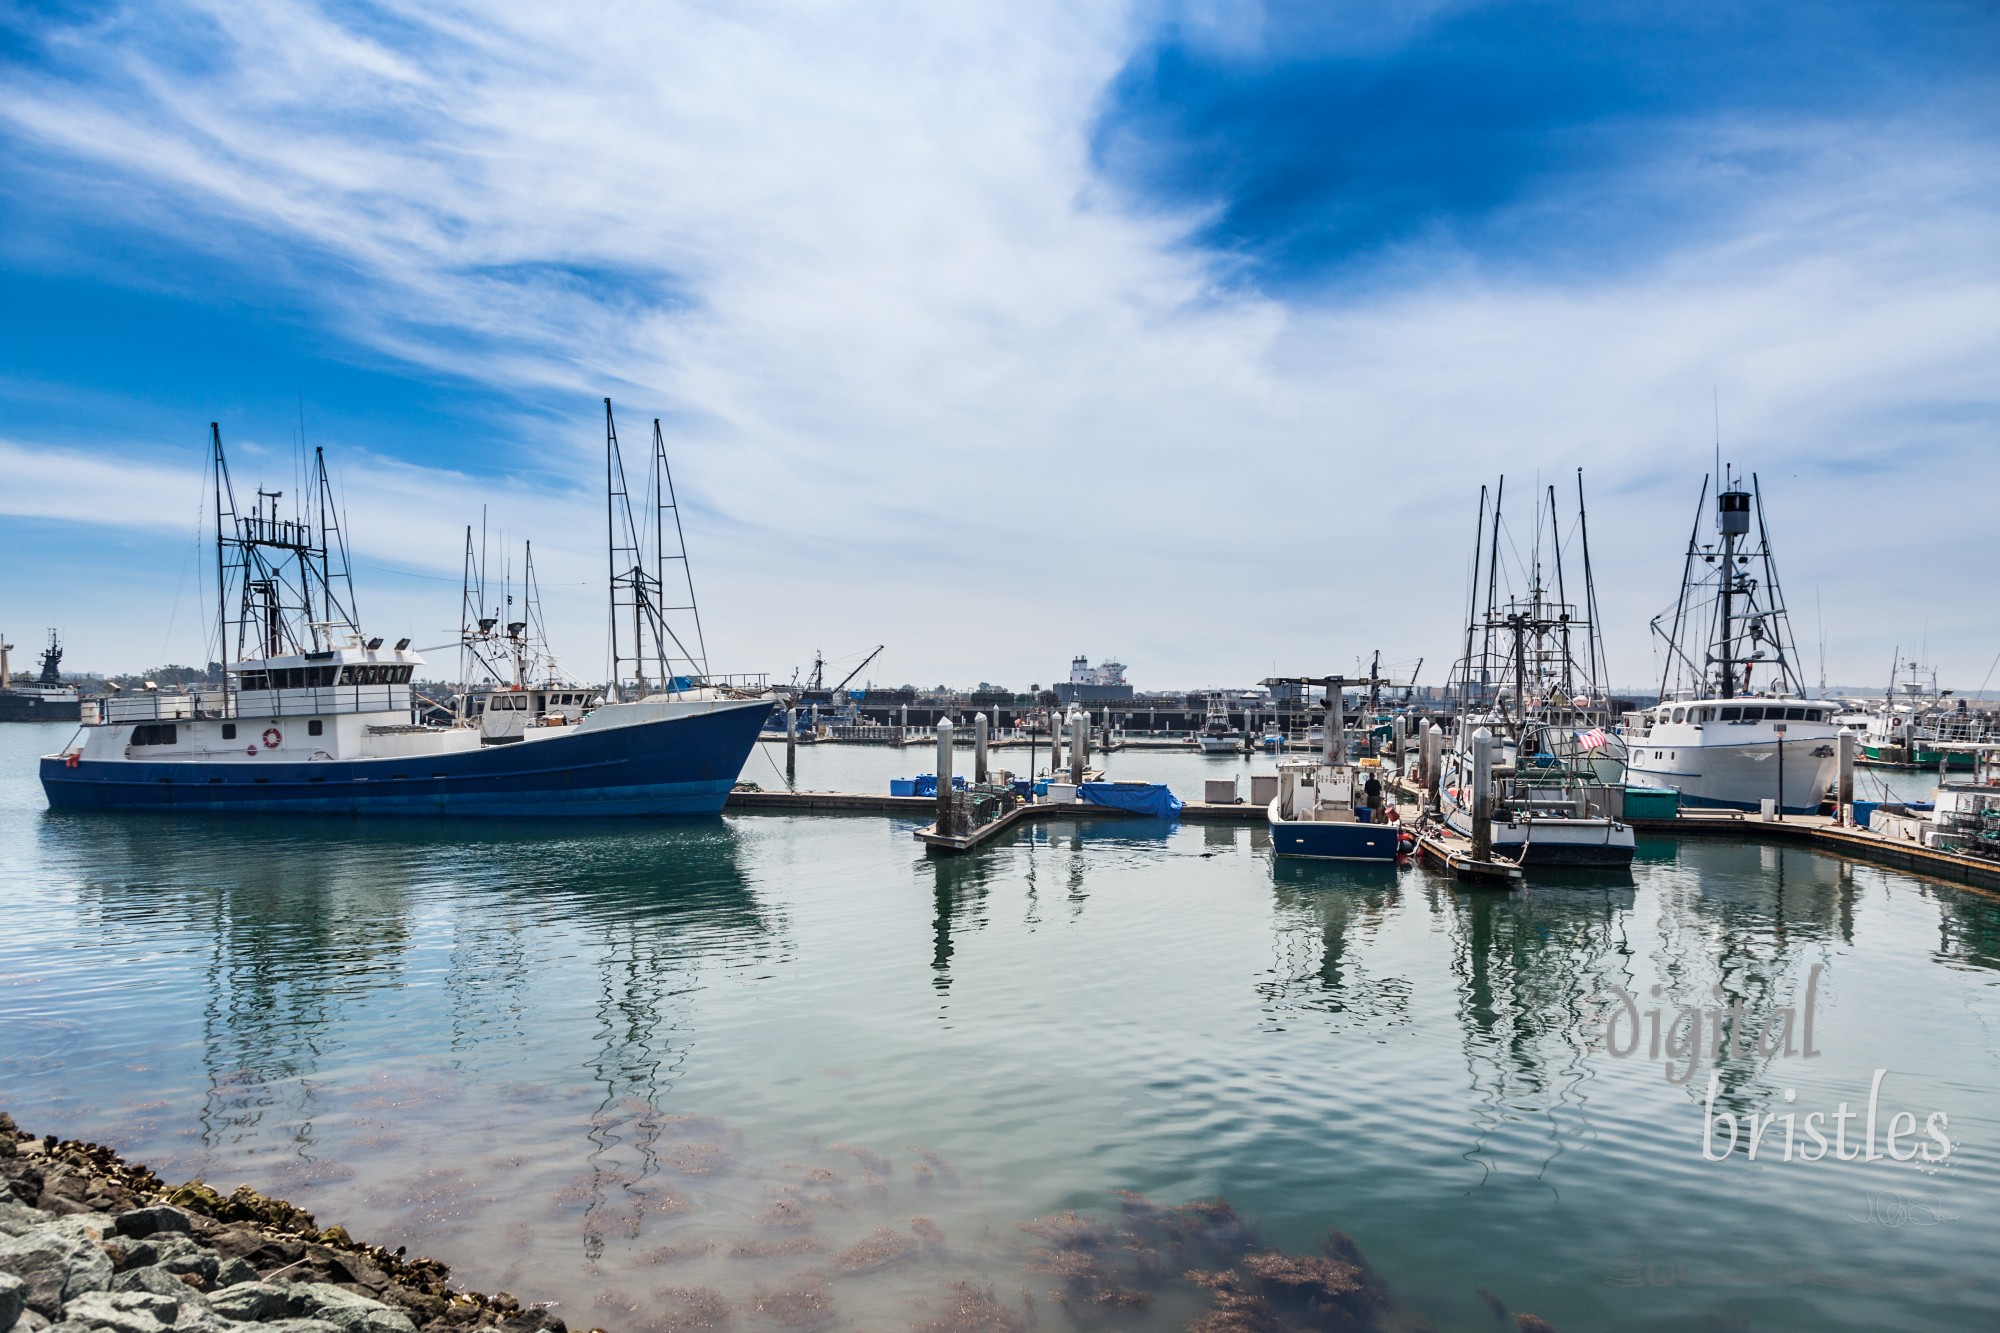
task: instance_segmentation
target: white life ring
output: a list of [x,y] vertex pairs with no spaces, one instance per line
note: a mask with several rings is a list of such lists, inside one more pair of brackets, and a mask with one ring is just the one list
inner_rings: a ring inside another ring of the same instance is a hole
[[282,742],[282,733],[275,727],[269,727],[262,733],[262,743],[266,749],[276,749]]

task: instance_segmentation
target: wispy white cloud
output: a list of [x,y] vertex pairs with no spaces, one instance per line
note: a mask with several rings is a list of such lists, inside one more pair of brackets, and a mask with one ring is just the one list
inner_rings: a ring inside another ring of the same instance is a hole
[[[77,30],[63,40],[91,78],[48,72],[0,88],[0,116],[49,163],[82,162],[128,179],[143,224],[213,250],[253,233],[312,256],[313,296],[331,325],[375,349],[512,393],[629,400],[628,439],[654,411],[670,418],[678,475],[697,510],[697,569],[731,662],[794,663],[813,645],[891,641],[890,677],[1045,680],[1075,651],[1121,651],[1142,684],[1185,684],[1344,663],[1378,644],[1400,659],[1449,651],[1477,482],[1592,470],[1599,565],[1620,679],[1646,674],[1645,617],[1668,599],[1720,396],[1728,452],[1765,472],[1794,599],[1824,584],[1835,674],[1866,672],[1920,619],[1960,673],[1982,670],[1996,638],[1977,575],[2000,554],[1989,518],[2000,302],[1993,146],[1924,124],[1689,124],[1681,152],[1647,164],[1647,188],[1728,198],[1732,210],[1645,265],[1525,276],[1435,239],[1384,257],[1374,282],[1283,301],[1233,283],[1230,259],[1191,245],[1199,217],[1136,209],[1093,175],[1088,147],[1099,100],[1136,39],[1133,17],[1058,6],[632,6],[581,22],[538,5],[389,7],[394,22],[366,32],[297,4],[188,6]],[[367,458],[347,462],[358,541],[449,572],[480,486]],[[513,468],[575,467],[579,483],[560,495],[492,487],[568,582],[595,573],[594,424],[553,439],[533,433],[510,443]],[[20,511],[89,521],[67,473],[42,469],[18,486]],[[168,37],[197,23],[217,34],[211,56],[181,59]],[[595,648],[595,602],[560,611],[563,632]],[[1542,195],[1521,205],[1523,222],[1582,201]],[[1962,534],[1955,559],[1936,559],[1938,531]]]

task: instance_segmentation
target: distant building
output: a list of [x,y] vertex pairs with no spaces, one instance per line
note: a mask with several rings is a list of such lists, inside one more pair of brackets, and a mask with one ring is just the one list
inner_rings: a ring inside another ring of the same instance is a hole
[[1096,668],[1091,667],[1086,657],[1080,655],[1072,660],[1069,680],[1054,685],[1058,701],[1063,704],[1131,701],[1134,696],[1133,687],[1124,679],[1125,665],[1109,658]]

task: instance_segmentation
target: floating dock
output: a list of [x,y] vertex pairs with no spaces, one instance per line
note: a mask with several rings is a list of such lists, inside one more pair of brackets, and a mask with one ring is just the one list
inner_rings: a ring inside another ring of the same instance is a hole
[[[1718,838],[1803,846],[1840,858],[1885,866],[1962,887],[2000,893],[2000,863],[1943,851],[1840,823],[1829,816],[1789,816],[1768,820],[1748,812],[1689,810],[1672,819],[1627,819],[1638,833],[1657,836]],[[796,812],[889,814],[931,823],[938,809],[935,798],[834,792],[739,789],[729,795],[724,808],[731,812]],[[1023,822],[1067,819],[1140,818],[1130,812],[1082,803],[1041,803],[1026,804],[964,836],[941,835],[922,827],[915,834],[930,849],[949,854],[973,850]],[[1520,867],[1504,860],[1474,861],[1469,841],[1445,830],[1425,830],[1418,837],[1418,856],[1428,864],[1466,882],[1515,883],[1524,878]],[[1266,818],[1265,807],[1251,803],[1213,804],[1186,802],[1179,817],[1183,822],[1262,824]],[[1418,790],[1398,777],[1390,780],[1391,789],[1406,800],[1420,800]]]
[[1512,889],[1523,882],[1523,869],[1517,862],[1497,857],[1482,860],[1475,857],[1472,842],[1441,825],[1418,831],[1416,842],[1419,857],[1427,864],[1461,881]]

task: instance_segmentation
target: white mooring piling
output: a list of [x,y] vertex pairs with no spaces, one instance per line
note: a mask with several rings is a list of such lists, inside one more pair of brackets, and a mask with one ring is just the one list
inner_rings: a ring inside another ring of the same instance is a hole
[[1083,781],[1088,752],[1089,721],[1087,715],[1079,708],[1073,710],[1069,718],[1070,737],[1069,742],[1069,764],[1072,783],[1080,787]]
[[1405,717],[1401,714],[1396,714],[1392,720],[1392,749],[1397,775],[1406,776],[1406,757],[1407,725]]
[[786,775],[789,780],[795,776],[797,739],[797,708],[788,708],[785,715],[786,731]]
[[1062,727],[1055,707],[1051,706],[1047,711],[1047,727],[1050,751],[1049,758],[1049,772],[1052,779],[1059,775],[1063,765]]
[[1344,687],[1338,684],[1327,687],[1325,713],[1323,727],[1322,762],[1327,765],[1335,765],[1344,762]]
[[987,716],[983,711],[975,715],[974,724],[974,782],[982,785],[988,781],[988,750],[989,724]]
[[1473,843],[1472,858],[1479,862],[1491,861],[1492,852],[1492,820],[1494,809],[1492,750],[1493,737],[1489,729],[1483,726],[1474,732],[1472,739],[1473,765]]
[[952,787],[953,739],[953,724],[949,716],[940,719],[936,724],[937,832],[950,834],[949,819]]

